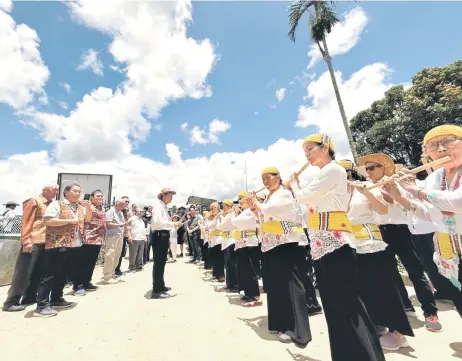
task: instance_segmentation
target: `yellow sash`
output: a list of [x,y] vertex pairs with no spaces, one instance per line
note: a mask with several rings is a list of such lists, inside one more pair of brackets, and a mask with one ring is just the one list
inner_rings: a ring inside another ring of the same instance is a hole
[[296,226],[294,222],[280,221],[273,221],[271,222],[263,222],[262,226],[262,230],[264,233],[277,234],[281,235],[290,234],[295,235],[304,233],[304,229],[300,226]]
[[308,228],[312,230],[338,231],[353,233],[353,229],[350,221],[347,216],[345,212],[337,211],[329,212],[310,213],[308,221]]
[[437,235],[437,241],[441,256],[446,259],[451,259],[456,255],[450,235],[447,233],[438,232]]
[[230,233],[229,231],[222,231],[221,234],[223,237],[229,237]]
[[220,230],[216,229],[212,231],[211,231],[209,236],[212,237],[217,237],[222,235],[222,232]]
[[383,241],[382,236],[378,226],[374,224],[353,224],[352,227],[355,238],[359,241],[374,240]]
[[203,239],[207,234],[207,233],[205,230],[201,230],[201,238]]
[[246,237],[255,236],[256,236],[256,231],[252,230],[249,230],[245,231],[232,231],[230,235],[232,239],[241,239]]

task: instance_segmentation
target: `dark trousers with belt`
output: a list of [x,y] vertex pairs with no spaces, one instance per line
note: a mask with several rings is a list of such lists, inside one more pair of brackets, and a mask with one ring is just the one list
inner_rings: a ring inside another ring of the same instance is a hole
[[[384,241],[389,245],[385,251],[390,252],[399,257],[408,274],[411,281],[415,289],[416,295],[426,316],[436,314],[438,310],[436,304],[430,285],[424,273],[424,269],[417,255],[411,234],[407,225],[398,225],[390,224],[388,225],[381,225],[380,228]],[[405,290],[401,277],[396,276],[395,280],[403,298],[405,298],[407,293]],[[409,308],[409,302],[408,298],[403,300],[404,305]]]
[[23,302],[35,302],[37,291],[43,271],[44,265],[44,259],[43,255],[45,248],[45,244],[38,244],[34,245],[31,253],[23,253],[22,246],[16,263],[16,264],[10,288],[8,292],[7,298],[3,305],[5,309],[13,305],[18,305],[23,296]]
[[153,258],[154,262],[153,267],[153,293],[162,293],[165,289],[164,275],[166,260],[167,262],[167,256],[169,245],[170,232],[165,230],[158,231],[153,231],[152,235]]
[[72,259],[72,274],[73,288],[76,289],[80,287],[87,288],[91,282],[92,276],[95,268],[96,262],[102,245],[94,245],[84,244],[73,252]]
[[50,306],[50,300],[52,302],[59,301],[63,296],[63,291],[66,281],[66,279],[69,274],[69,266],[75,249],[67,248],[54,248],[52,249],[48,249],[44,251],[44,269],[37,295],[37,309],[41,309]]

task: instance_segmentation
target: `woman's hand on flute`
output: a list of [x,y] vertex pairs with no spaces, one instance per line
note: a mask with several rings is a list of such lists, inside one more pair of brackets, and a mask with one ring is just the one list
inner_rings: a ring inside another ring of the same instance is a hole
[[411,193],[413,193],[419,188],[416,183],[416,176],[409,171],[410,170],[404,169],[398,172],[395,176],[396,180],[395,180],[402,188]]
[[296,182],[296,183],[299,187],[299,177],[297,173],[292,173],[289,179],[289,183]]
[[390,182],[388,183],[383,185],[382,188],[381,192],[384,197],[385,200],[389,203],[393,203],[393,200],[395,200],[401,197],[401,193],[398,188],[395,182]]

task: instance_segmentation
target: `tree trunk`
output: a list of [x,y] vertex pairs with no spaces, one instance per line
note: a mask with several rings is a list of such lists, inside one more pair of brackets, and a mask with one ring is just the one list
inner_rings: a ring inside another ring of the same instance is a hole
[[351,151],[355,164],[359,166],[358,161],[358,156],[355,147],[352,135],[348,121],[343,104],[336,80],[333,66],[331,57],[328,50],[327,43],[325,37],[323,37],[322,42],[324,48],[323,51],[323,57],[328,67],[336,98],[342,119],[347,137]]

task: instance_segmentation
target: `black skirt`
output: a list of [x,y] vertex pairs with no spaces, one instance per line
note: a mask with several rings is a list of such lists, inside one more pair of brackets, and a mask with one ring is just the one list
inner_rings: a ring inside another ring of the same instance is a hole
[[364,254],[357,254],[358,268],[358,286],[359,294],[366,307],[369,315],[374,325],[380,325],[386,327],[391,331],[397,331],[403,335],[414,336],[414,334],[405,311],[404,305],[393,277],[394,273],[395,263],[391,252],[381,251],[380,252]]
[[305,298],[305,291],[299,276],[296,264],[297,260],[297,253],[303,250],[295,243],[288,243],[276,247],[266,252],[265,253],[265,287],[267,294],[268,322],[268,327],[270,331],[276,331],[285,333],[300,347],[306,347],[312,339],[308,318],[308,308]]
[[213,273],[212,271],[213,277],[214,277],[218,279],[223,278],[224,278],[225,274],[224,269],[224,254],[222,250],[221,249],[221,244],[220,244],[211,248],[210,254],[212,263]]
[[331,355],[332,361],[386,361],[373,324],[370,319],[365,307],[358,294],[358,286],[356,252],[350,246],[346,245],[314,261],[314,265],[322,304],[328,327]]
[[234,243],[226,248],[223,252],[224,254],[226,274],[226,284],[228,289],[239,289],[238,283],[237,266],[237,255],[235,251],[234,252],[235,245]]
[[250,298],[259,297],[260,293],[258,281],[258,275],[257,271],[259,268],[259,263],[260,251],[259,247],[245,247],[239,249],[236,251],[238,258],[238,278],[239,290],[243,290],[245,295]]

